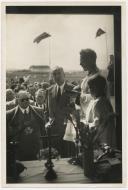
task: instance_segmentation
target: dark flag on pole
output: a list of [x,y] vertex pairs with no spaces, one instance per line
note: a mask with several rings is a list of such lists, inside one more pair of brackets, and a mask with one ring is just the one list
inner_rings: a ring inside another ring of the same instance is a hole
[[36,43],[34,42],[38,43],[42,40],[48,37],[51,37],[51,35],[45,32],[41,34],[35,38],[33,42]]
[[100,28],[99,28],[96,33],[96,37],[98,37],[107,32],[105,32],[105,31]]

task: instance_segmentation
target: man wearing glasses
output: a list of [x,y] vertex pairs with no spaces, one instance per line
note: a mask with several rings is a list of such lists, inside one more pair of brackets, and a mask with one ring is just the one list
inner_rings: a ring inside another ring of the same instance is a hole
[[41,145],[40,136],[45,134],[45,130],[43,116],[43,110],[40,108],[33,106],[30,105],[29,97],[29,93],[26,91],[19,91],[17,98],[18,103],[17,107],[14,108],[8,111],[7,111],[6,115],[7,123],[7,140],[10,141],[18,141],[18,147],[16,153],[16,158],[20,160],[33,160],[37,159],[37,154],[39,151]]

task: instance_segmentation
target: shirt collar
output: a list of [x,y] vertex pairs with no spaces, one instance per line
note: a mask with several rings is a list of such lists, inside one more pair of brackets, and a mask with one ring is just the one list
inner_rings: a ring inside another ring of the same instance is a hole
[[26,110],[27,115],[29,112],[29,106],[25,109],[24,109],[19,106],[19,107],[23,114],[24,114],[25,110]]
[[57,83],[57,92],[59,88],[60,86],[61,91],[61,95],[62,93],[64,88],[65,82],[63,84],[59,86]]

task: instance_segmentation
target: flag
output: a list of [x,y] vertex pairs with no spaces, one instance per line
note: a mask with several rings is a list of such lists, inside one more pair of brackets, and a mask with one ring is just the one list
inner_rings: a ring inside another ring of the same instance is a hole
[[26,76],[23,76],[23,78],[25,82],[29,81],[30,75]]
[[45,32],[41,34],[35,38],[33,42],[36,43],[34,42],[38,43],[43,39],[44,39],[51,36],[51,35]]
[[100,28],[99,28],[96,33],[96,37],[98,37],[107,32],[105,32],[105,31]]

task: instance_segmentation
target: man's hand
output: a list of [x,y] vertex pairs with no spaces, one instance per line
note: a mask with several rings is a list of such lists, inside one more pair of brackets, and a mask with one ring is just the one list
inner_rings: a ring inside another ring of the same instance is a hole
[[87,100],[86,95],[84,94],[82,94],[80,98],[81,105],[82,104],[84,104]]

